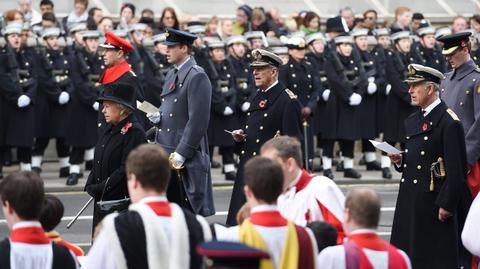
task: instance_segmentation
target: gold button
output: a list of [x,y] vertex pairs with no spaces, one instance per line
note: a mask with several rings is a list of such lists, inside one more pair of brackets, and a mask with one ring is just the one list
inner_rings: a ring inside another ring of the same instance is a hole
[[460,106],[463,106],[463,102],[460,102]]
[[249,113],[248,111],[247,116],[250,116],[250,112]]
[[259,129],[262,130],[263,130],[263,126],[260,126]]
[[401,182],[404,182],[406,180],[403,178],[402,177]]
[[163,103],[165,101],[163,97],[161,100]]
[[442,87],[441,91],[444,92],[445,91]]
[[408,153],[408,149],[405,149],[405,153]]
[[245,152],[243,149],[241,152],[242,155],[246,153]]
[[294,74],[290,75],[294,78],[297,76]]
[[409,139],[411,138],[408,136],[406,136],[407,141]]
[[170,132],[170,129],[167,129],[167,132]]
[[297,84],[293,84],[293,87],[296,88],[297,86]]
[[426,154],[425,153],[424,151],[421,151],[421,154],[422,156]]
[[173,117],[173,113],[170,113],[169,116],[172,117]]
[[421,168],[421,165],[418,165],[417,168],[419,170],[421,170],[422,166]]
[[413,183],[416,184],[419,182],[415,179],[414,181],[413,179]]
[[175,104],[177,101],[176,97],[174,100]]
[[265,112],[264,117],[267,117],[269,115],[266,113]]
[[405,169],[407,166],[407,164],[402,165],[404,166]]
[[256,156],[256,152],[252,152],[254,153],[251,155]]
[[424,139],[425,141],[428,140],[428,136],[425,136]]
[[261,141],[258,139],[256,139],[256,143],[259,143]]
[[470,92],[468,89],[466,92],[467,96]]
[[159,129],[159,132],[163,131],[161,130],[163,129]]
[[246,124],[245,129],[248,129],[248,125],[247,126]]

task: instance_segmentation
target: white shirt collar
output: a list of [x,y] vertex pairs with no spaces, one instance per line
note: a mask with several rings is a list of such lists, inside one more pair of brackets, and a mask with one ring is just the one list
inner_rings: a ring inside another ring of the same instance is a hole
[[138,203],[147,204],[145,203],[158,202],[168,202],[168,198],[167,200],[166,196],[159,195],[157,196],[148,196],[141,199]]
[[20,228],[33,227],[37,227],[41,228],[42,227],[39,221],[22,221],[17,223],[12,226],[12,230],[18,229]]
[[266,92],[278,84],[278,80],[277,80],[265,90],[261,91],[263,92]]
[[179,70],[187,63],[190,58],[190,57],[191,56],[187,57],[185,61],[182,63],[178,65],[175,65],[175,67],[178,71]]
[[351,235],[360,234],[377,234],[377,231],[372,229],[358,229],[353,231],[349,234]]
[[277,206],[278,205],[259,205],[257,206],[256,206],[251,209],[251,213],[261,212],[268,211],[278,211]]
[[424,117],[428,115],[435,107],[441,103],[441,102],[440,98],[437,98],[437,99],[424,109],[423,110],[425,111],[423,115]]

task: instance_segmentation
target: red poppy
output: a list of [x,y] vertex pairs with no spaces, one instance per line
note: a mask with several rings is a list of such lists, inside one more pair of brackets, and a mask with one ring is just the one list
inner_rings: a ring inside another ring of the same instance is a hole
[[426,131],[428,128],[427,122],[426,124],[425,122],[422,126],[422,131]]
[[267,102],[267,100],[261,100],[259,103],[259,107],[262,108],[264,108]]
[[132,124],[133,123],[129,122],[127,123],[122,127],[121,132],[122,135],[125,135],[132,126]]
[[168,89],[170,90],[168,91],[172,91],[175,87],[175,84],[171,83],[173,84],[170,84]]

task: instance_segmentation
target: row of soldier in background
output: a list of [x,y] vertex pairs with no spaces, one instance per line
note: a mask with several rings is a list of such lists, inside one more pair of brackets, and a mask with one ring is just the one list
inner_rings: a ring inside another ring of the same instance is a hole
[[[406,66],[411,63],[420,63],[445,72],[448,67],[440,51],[441,46],[434,38],[449,33],[447,28],[436,29],[424,22],[413,38],[408,30],[391,33],[386,29],[355,29],[349,34],[344,20],[339,16],[327,20],[326,36],[319,32],[306,36],[302,32],[279,38],[266,38],[263,32],[247,32],[242,36],[232,36],[225,40],[205,36],[205,25],[196,21],[188,23],[187,30],[197,36],[192,53],[198,65],[204,68],[214,86],[209,133],[210,148],[219,147],[226,179],[235,180],[234,142],[225,130],[244,128],[250,98],[256,90],[249,64],[252,49],[266,47],[284,58],[279,78],[301,101],[304,124],[304,157],[310,170],[323,170],[323,174],[333,179],[334,143],[339,142],[342,158],[336,170],[344,170],[344,177],[361,178],[360,173],[353,168],[354,141],[361,141],[363,156],[362,160],[368,170],[381,170],[383,178],[391,178],[389,157],[383,156],[378,163],[374,149],[368,140],[378,138],[383,132],[383,139],[392,144],[403,142],[404,133],[403,121],[413,110],[404,80],[406,76]],[[87,30],[85,23],[73,25],[68,36],[62,35],[59,28],[46,28],[38,38],[31,37],[31,29],[23,24],[11,23],[4,28],[0,59],[3,74],[16,77],[12,90],[4,89],[1,112],[0,153],[8,163],[12,148],[18,148],[17,156],[21,169],[41,172],[42,157],[50,139],[55,137],[60,166],[60,177],[69,177],[66,184],[75,184],[81,175],[80,166],[85,159],[87,169],[92,166],[93,150],[97,137],[98,104],[96,100],[100,90],[98,80],[105,67],[98,45],[104,39],[100,32]],[[135,48],[126,58],[142,83],[144,99],[159,107],[164,77],[169,67],[165,54],[166,48],[161,42],[166,38],[164,34],[146,37],[147,24],[133,24],[129,29],[114,31],[117,36],[129,39]],[[321,167],[313,166],[313,160],[316,156],[314,145],[321,149]],[[473,60],[477,59],[476,38],[474,40]],[[146,129],[149,123],[144,119]],[[212,166],[220,165],[212,161]]]

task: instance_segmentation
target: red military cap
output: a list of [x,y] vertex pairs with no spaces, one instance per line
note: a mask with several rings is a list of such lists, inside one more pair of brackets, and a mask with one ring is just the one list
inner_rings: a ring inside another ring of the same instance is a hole
[[118,49],[124,51],[124,53],[128,53],[132,51],[134,48],[129,42],[117,36],[111,32],[106,32],[105,35],[105,43],[100,45],[102,47],[108,49]]

